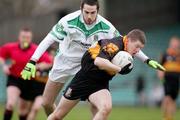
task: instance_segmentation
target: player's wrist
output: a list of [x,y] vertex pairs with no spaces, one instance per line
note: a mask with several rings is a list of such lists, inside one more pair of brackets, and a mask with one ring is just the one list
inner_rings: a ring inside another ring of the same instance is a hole
[[148,58],[145,62],[145,63],[149,64],[149,62],[153,59]]
[[29,60],[29,64],[30,63],[34,65],[36,65],[36,61],[32,60]]

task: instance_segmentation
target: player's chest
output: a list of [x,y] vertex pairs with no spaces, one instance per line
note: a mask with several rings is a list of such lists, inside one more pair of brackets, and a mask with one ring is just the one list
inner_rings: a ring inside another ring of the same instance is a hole
[[106,38],[105,35],[106,37],[106,33],[100,32],[101,31],[90,30],[92,29],[88,30],[83,30],[79,29],[75,28],[77,29],[72,29],[69,33],[69,37],[71,41],[80,42],[90,44],[92,44],[97,41],[101,39]]
[[178,56],[166,55],[165,59],[167,60],[165,61],[172,62],[178,62],[180,60]]
[[11,60],[16,62],[17,63],[23,63],[28,61],[32,55],[33,53],[33,51],[30,51],[26,50],[28,51],[17,50],[13,50],[10,54],[10,56]]

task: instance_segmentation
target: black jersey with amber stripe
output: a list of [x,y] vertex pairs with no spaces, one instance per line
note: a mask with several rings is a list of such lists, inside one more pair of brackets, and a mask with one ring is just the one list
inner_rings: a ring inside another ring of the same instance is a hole
[[177,51],[173,49],[169,49],[163,54],[162,58],[161,63],[166,69],[166,72],[171,73],[176,73],[180,74],[180,53]]
[[105,39],[99,41],[96,45],[96,46],[89,48],[89,49],[84,55],[81,62],[81,73],[84,72],[82,73],[86,74],[87,79],[94,80],[98,82],[98,81],[100,82],[107,81],[111,80],[114,75],[110,75],[107,71],[103,70],[100,70],[94,63],[95,58],[97,57],[101,57],[109,60],[110,62],[114,56],[120,51],[121,51],[125,50],[126,46],[126,38],[124,37],[117,37],[109,40],[108,38],[107,40]]

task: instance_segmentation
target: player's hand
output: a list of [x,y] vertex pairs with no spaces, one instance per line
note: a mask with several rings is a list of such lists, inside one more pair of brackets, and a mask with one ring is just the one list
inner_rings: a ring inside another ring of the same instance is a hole
[[25,80],[30,80],[32,76],[34,78],[35,77],[36,69],[35,63],[36,65],[35,61],[30,60],[26,65],[22,72],[21,73],[21,77]]
[[131,66],[131,63],[128,64],[122,68],[120,72],[119,73],[123,75],[127,74],[132,71],[132,68],[128,68]]
[[148,59],[147,62],[148,65],[153,68],[156,69],[163,71],[167,70],[160,64],[156,61],[154,60]]

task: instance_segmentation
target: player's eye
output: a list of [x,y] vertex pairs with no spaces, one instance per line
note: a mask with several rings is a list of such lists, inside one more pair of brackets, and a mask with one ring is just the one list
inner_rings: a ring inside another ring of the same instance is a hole
[[87,11],[84,12],[87,14],[89,14],[89,12]]
[[97,12],[93,11],[95,12],[91,12],[91,14],[95,14]]

